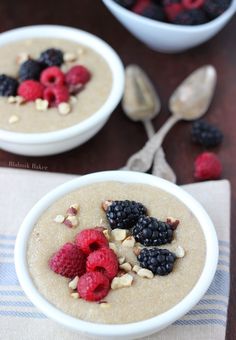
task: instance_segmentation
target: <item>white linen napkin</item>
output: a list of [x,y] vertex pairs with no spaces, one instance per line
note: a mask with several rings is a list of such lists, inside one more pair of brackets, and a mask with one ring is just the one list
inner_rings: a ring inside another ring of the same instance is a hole
[[[67,340],[88,340],[84,335],[67,330],[44,316],[26,297],[20,286],[15,273],[13,252],[17,232],[23,219],[31,207],[46,193],[57,186],[75,177],[74,175],[70,175],[5,168],[0,168],[0,278],[0,338],[6,340],[56,340],[60,339]],[[214,222],[219,240],[220,254],[216,275],[208,291],[198,304],[185,316],[164,330],[144,339],[167,340],[224,340],[225,336],[229,290],[230,212],[230,186],[228,180],[222,180],[186,185],[182,187],[195,197],[204,207]]]

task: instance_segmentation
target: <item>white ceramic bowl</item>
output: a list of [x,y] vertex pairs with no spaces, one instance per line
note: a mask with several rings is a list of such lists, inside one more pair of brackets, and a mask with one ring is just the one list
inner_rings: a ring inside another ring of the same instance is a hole
[[33,156],[39,156],[50,155],[66,151],[82,144],[92,137],[103,127],[122,97],[124,86],[124,70],[120,59],[114,50],[105,42],[99,38],[91,34],[78,29],[62,26],[44,25],[38,26],[31,26],[16,29],[0,34],[0,47],[8,43],[14,42],[19,40],[31,38],[59,38],[69,40],[80,43],[93,49],[103,57],[109,66],[112,73],[112,85],[110,93],[104,105],[96,112],[84,121],[70,127],[45,133],[22,133],[12,132],[5,130],[0,130],[0,148],[17,154]]
[[[86,175],[75,179],[60,186],[49,193],[38,202],[27,215],[20,228],[17,238],[15,248],[15,263],[17,275],[20,283],[23,289],[29,298],[45,315],[72,330],[77,331],[89,336],[95,336],[102,339],[132,339],[149,335],[166,327],[185,314],[198,302],[207,290],[212,280],[215,273],[218,260],[218,243],[216,233],[213,225],[209,217],[200,204],[192,197],[179,187],[165,180],[150,175],[135,172],[117,171],[109,171]],[[160,188],[170,193],[185,204],[198,220],[202,228],[206,242],[206,261],[201,275],[196,284],[186,297],[171,309],[160,315],[146,320],[134,323],[115,325],[101,324],[91,323],[77,319],[64,313],[48,302],[38,291],[33,282],[28,270],[27,261],[27,243],[35,223],[45,210],[56,200],[77,188],[102,181],[118,181],[128,183],[142,183],[151,185],[155,187]]]
[[162,52],[171,53],[180,52],[198,45],[206,41],[211,38],[222,29],[234,14],[236,10],[236,0],[232,0],[230,7],[221,15],[214,20],[205,24],[194,26],[184,26],[156,21],[136,14],[120,6],[112,0],[103,0],[104,3],[112,13],[134,36],[154,50]]

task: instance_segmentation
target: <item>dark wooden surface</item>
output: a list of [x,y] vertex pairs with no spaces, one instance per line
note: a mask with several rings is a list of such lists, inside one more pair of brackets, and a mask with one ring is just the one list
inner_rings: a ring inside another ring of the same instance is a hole
[[[0,27],[1,32],[17,27],[36,24],[58,24],[72,26],[86,30],[99,36],[108,42],[119,54],[125,65],[132,63],[136,63],[143,67],[152,79],[162,99],[162,110],[160,115],[153,121],[157,130],[169,116],[167,106],[168,98],[177,85],[191,72],[196,68],[206,63],[212,64],[216,67],[218,74],[218,83],[215,97],[206,117],[209,121],[217,124],[223,130],[225,137],[222,146],[213,150],[218,154],[223,164],[223,178],[230,179],[232,186],[232,222],[231,245],[231,292],[228,317],[227,339],[236,339],[236,290],[236,268],[233,263],[236,255],[236,234],[233,227],[236,221],[236,213],[234,209],[236,201],[236,137],[236,34],[236,17],[215,37],[210,41],[198,47],[187,52],[175,55],[160,54],[149,49],[133,37],[116,21],[99,0],[61,0],[57,2],[50,0],[30,1],[1,0],[0,5],[1,16]],[[33,169],[40,168],[48,171],[81,174],[102,170],[116,169],[122,166],[130,155],[143,146],[146,140],[146,136],[142,124],[130,122],[123,114],[120,105],[115,111],[108,123],[94,138],[82,146],[69,152],[54,156],[35,158],[23,157],[0,151],[0,166],[26,166]],[[166,138],[164,145],[168,160],[175,170],[180,184],[193,182],[193,164],[195,156],[203,150],[199,146],[192,145],[190,138],[190,123],[181,122],[176,125]]]

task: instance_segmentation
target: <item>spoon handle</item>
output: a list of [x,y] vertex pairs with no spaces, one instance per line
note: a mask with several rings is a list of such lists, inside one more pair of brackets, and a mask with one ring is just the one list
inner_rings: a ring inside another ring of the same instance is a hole
[[124,169],[129,170],[140,171],[145,172],[150,169],[151,166],[153,162],[153,158],[156,151],[161,145],[165,136],[176,122],[182,118],[180,118],[175,116],[171,116],[166,122],[159,130],[145,145],[142,149],[129,158]]

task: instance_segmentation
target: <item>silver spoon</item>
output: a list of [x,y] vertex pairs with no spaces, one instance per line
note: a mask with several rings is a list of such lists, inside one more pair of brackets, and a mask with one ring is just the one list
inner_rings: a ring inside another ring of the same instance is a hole
[[169,108],[172,113],[172,115],[153,137],[146,143],[144,147],[129,159],[125,167],[126,170],[146,171],[149,170],[153,162],[153,158],[157,149],[160,147],[166,135],[173,126],[175,124],[180,120],[194,120],[200,118],[208,109],[213,96],[216,83],[216,71],[214,67],[210,65],[206,65],[196,70],[179,85],[170,98],[169,103]]
[[[126,67],[126,73],[125,89],[122,103],[123,111],[131,120],[136,121],[141,121],[145,128],[148,138],[151,138],[155,133],[155,131],[151,121],[160,111],[161,107],[160,99],[151,82],[148,77],[145,73],[139,66],[135,65],[130,65]],[[158,161],[155,168],[155,174],[170,181],[174,182],[176,181],[176,177],[172,169],[166,161],[164,152],[163,152],[162,148],[159,148],[156,153]]]

